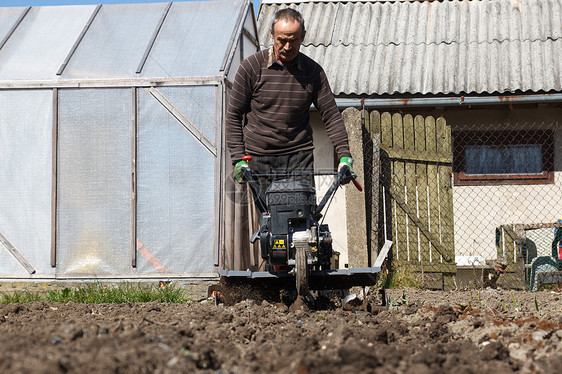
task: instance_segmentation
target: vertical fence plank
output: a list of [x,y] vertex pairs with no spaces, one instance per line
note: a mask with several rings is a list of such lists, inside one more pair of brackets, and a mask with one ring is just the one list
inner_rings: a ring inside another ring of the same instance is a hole
[[[501,252],[498,251],[497,258],[497,262],[499,262],[508,265],[514,265],[516,262],[516,257],[515,252],[517,252],[517,238],[524,237],[524,231],[517,225],[504,225],[500,226],[502,234],[501,247]],[[515,267],[511,266],[511,270]]]
[[[444,165],[439,165],[439,175],[440,225],[442,243],[447,250],[446,256],[454,261],[454,254],[453,250],[454,242],[453,229],[454,231],[453,220],[452,193],[452,165],[448,164]],[[451,153],[451,130],[443,117],[439,117],[436,122],[437,140],[437,149],[439,154],[447,155]]]
[[[407,242],[406,229],[407,219],[406,214],[401,208],[395,208],[395,218],[394,222],[396,235],[395,242],[396,255],[396,260],[403,261],[407,261]],[[405,162],[396,159],[392,161],[393,167],[393,171],[391,184],[399,200],[404,201],[405,199]],[[393,142],[392,147],[396,149],[404,149],[404,133],[402,117],[400,114],[396,113],[392,117],[392,128]]]
[[[407,160],[405,163],[405,201],[413,211],[417,213],[416,182],[416,162],[412,160]],[[418,250],[418,229],[414,222],[408,217],[407,220],[406,232],[407,238],[407,247],[408,261],[417,263],[419,261]],[[413,117],[409,114],[403,117],[404,135],[404,149],[408,151],[414,151],[414,124]]]
[[377,110],[370,112],[369,117],[368,127],[367,130],[372,134],[380,134],[381,132],[381,115]]
[[[430,163],[427,169],[429,208],[429,230],[439,238],[439,207],[438,184],[438,172],[436,164]],[[437,144],[435,123],[435,119],[432,117],[428,117],[425,119],[426,139],[426,149],[431,152],[437,152]],[[439,261],[440,258],[438,253],[433,249],[433,245],[430,245],[429,256],[429,261],[430,263]],[[428,270],[431,271],[431,266],[429,263]]]
[[[418,216],[423,225],[429,228],[428,211],[428,182],[427,171],[428,165],[424,163],[417,163],[416,167],[417,181]],[[420,114],[414,118],[415,138],[415,149],[419,151],[426,151],[426,135],[424,119]],[[429,241],[423,234],[422,236],[418,229],[420,244],[420,259],[422,270],[424,265],[429,263]]]
[[391,147],[393,143],[392,132],[392,118],[390,113],[386,112],[384,112],[381,116],[381,147]]

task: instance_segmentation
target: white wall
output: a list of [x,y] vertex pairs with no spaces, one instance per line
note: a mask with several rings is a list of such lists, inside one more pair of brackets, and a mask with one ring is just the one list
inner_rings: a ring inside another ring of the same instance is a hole
[[495,109],[446,111],[442,114],[451,126],[453,131],[463,129],[482,130],[555,129],[555,151],[554,160],[555,184],[523,185],[469,186],[453,186],[453,192],[455,239],[455,255],[479,255],[489,259],[496,259],[495,228],[504,224],[552,223],[562,216],[562,132],[560,128],[562,117],[562,109],[530,106],[523,109]]
[[[340,262],[340,268],[344,268],[344,264],[348,264],[347,243],[347,232],[345,202],[345,190],[346,186],[338,189],[328,209],[324,208],[325,216],[324,223],[328,224],[332,235],[333,243],[333,249],[340,253],[339,264]],[[318,112],[311,111],[311,125],[313,129],[314,145],[315,171],[319,172],[328,171],[334,171],[334,149],[325,129]],[[317,176],[315,180],[317,191],[317,197],[318,201],[322,198],[334,177],[327,177]]]

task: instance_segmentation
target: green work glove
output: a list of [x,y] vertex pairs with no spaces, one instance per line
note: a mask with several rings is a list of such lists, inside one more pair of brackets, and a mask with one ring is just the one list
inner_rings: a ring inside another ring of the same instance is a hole
[[[352,157],[341,157],[340,160],[338,167],[338,173],[344,165],[347,165],[349,168],[352,175],[354,174],[353,169],[353,161],[354,161]],[[342,184],[346,184],[350,182],[352,180],[350,179],[346,179],[342,181]]]
[[241,184],[245,182],[244,176],[243,176],[242,172],[242,168],[247,168],[249,167],[247,162],[242,160],[237,163],[234,168],[233,176],[235,181]]

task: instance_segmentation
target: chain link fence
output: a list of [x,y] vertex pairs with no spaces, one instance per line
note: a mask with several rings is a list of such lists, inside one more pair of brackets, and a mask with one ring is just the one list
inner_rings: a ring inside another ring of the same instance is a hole
[[538,112],[536,107],[528,108],[495,107],[478,110],[443,110],[439,113],[427,111],[421,113],[393,113],[365,110],[363,128],[365,177],[368,220],[372,246],[381,249],[385,241],[392,240],[392,249],[385,266],[388,273],[413,275],[422,287],[451,289],[457,287],[498,287],[535,290],[561,283],[562,260],[559,248],[557,231],[562,217],[562,190],[556,174],[560,171],[560,148],[559,109]]

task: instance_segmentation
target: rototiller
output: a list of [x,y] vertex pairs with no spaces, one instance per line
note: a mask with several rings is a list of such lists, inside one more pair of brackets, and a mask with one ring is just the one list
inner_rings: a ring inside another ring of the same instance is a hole
[[[289,289],[295,287],[299,296],[306,296],[309,289],[343,289],[355,286],[373,285],[376,281],[376,273],[380,271],[380,267],[334,269],[332,263],[333,252],[331,235],[328,225],[319,223],[323,210],[331,199],[339,186],[350,181],[361,191],[361,186],[355,180],[356,176],[346,164],[336,173],[317,173],[313,175],[335,175],[334,179],[320,203],[316,204],[316,191],[309,183],[298,179],[298,174],[286,179],[274,180],[265,193],[260,188],[254,177],[268,176],[253,173],[250,168],[242,168],[243,175],[249,185],[257,207],[261,215],[260,227],[249,240],[253,243],[259,240],[261,256],[265,263],[265,271],[220,271],[221,278],[227,281],[231,280],[257,282],[262,286],[266,284],[282,289]],[[244,160],[251,161],[251,156],[245,156]]]

